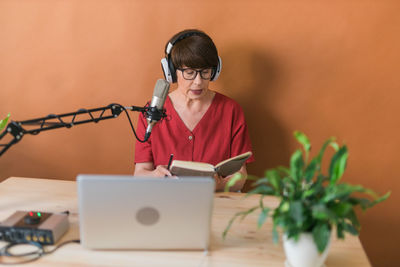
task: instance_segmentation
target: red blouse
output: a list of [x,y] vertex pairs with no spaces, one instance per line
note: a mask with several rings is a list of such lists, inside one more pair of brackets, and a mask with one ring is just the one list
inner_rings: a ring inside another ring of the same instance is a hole
[[[154,166],[163,165],[167,165],[171,153],[174,154],[174,160],[180,160],[204,162],[210,163],[214,165],[224,160],[248,151],[252,150],[244,115],[241,106],[233,100],[221,94],[216,93],[210,106],[199,122],[192,131],[188,130],[186,126],[174,108],[172,102],[168,96],[165,102],[164,107],[168,116],[154,126],[150,137],[147,142],[143,143],[136,141],[135,150],[135,163],[153,162]],[[137,133],[139,138],[143,138],[147,125],[145,117],[141,113],[138,120]],[[247,161],[247,163],[254,161],[253,155]]]

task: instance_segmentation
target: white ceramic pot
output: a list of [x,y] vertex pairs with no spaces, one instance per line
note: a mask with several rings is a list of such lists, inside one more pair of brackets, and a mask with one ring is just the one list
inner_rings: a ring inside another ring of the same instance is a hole
[[285,267],[322,267],[328,254],[331,242],[331,238],[329,239],[327,247],[323,253],[319,253],[316,245],[314,242],[313,237],[311,233],[304,233],[299,236],[299,240],[297,242],[293,239],[287,239],[286,235],[283,236],[283,241],[284,249],[286,256]]

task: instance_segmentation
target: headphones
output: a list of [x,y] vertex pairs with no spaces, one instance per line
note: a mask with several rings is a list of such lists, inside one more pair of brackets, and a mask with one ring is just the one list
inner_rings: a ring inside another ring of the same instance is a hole
[[[176,70],[173,65],[171,57],[171,52],[174,45],[178,42],[188,37],[195,35],[204,36],[205,34],[201,32],[197,31],[187,31],[173,38],[168,42],[165,53],[166,57],[161,59],[161,64],[165,79],[170,83],[175,83],[177,80],[176,74]],[[217,79],[220,74],[222,67],[222,61],[220,57],[218,55],[218,64],[210,80],[211,81],[213,81],[218,80]]]

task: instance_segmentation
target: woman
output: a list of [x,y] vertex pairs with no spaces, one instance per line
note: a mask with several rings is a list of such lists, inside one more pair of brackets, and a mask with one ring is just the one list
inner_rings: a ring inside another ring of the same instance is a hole
[[[144,143],[136,142],[135,153],[135,175],[140,176],[146,175],[159,177],[172,176],[166,167],[171,153],[175,160],[206,162],[214,165],[229,158],[251,150],[251,145],[243,112],[240,106],[233,100],[209,89],[209,83],[216,80],[221,70],[222,64],[212,39],[202,31],[196,30],[185,30],[174,35],[166,46],[166,58],[162,60],[163,71],[167,80],[178,84],[177,89],[169,94],[164,105],[167,117],[153,127],[152,133],[148,141]],[[215,174],[216,190],[221,191],[232,176],[222,177]],[[140,114],[137,130],[139,136],[144,136],[147,125],[146,119]],[[230,189],[236,191],[241,190],[246,179],[243,179]],[[238,171],[247,178],[246,163]],[[245,163],[254,161],[253,155]]]

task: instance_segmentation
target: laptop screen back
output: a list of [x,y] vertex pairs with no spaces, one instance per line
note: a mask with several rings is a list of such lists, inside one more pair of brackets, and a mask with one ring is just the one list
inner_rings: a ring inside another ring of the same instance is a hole
[[124,176],[118,175],[78,175],[77,179],[79,207],[80,232],[81,242],[84,247],[95,249],[190,249],[207,249],[209,245],[211,219],[215,185],[213,178],[197,177],[190,177],[177,179]]

